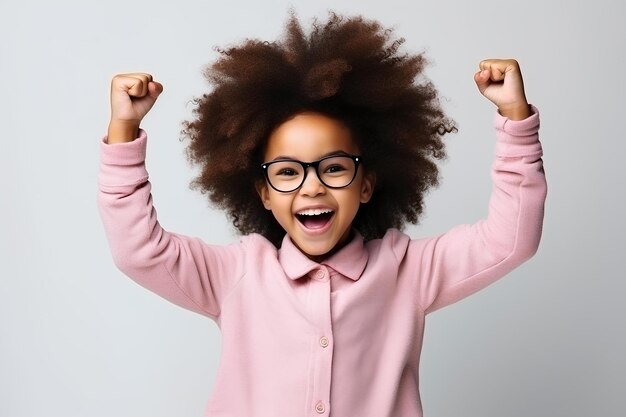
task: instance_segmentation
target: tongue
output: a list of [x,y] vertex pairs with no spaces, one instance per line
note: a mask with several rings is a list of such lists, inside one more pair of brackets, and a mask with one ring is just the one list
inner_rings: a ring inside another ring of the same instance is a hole
[[306,228],[311,229],[319,229],[325,226],[332,215],[332,213],[327,213],[329,214],[324,214],[312,216],[299,216],[301,222]]

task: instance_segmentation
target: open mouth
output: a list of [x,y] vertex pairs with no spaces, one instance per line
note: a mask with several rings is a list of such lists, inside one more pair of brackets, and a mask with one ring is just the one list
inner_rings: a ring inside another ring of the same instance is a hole
[[296,217],[298,220],[305,228],[313,230],[320,229],[324,228],[330,221],[334,215],[334,211],[327,209],[307,209],[296,213]]

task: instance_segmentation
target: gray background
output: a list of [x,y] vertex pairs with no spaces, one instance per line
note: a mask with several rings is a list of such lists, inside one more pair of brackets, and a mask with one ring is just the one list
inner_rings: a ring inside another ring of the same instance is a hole
[[143,125],[150,134],[147,162],[160,221],[165,228],[224,244],[237,238],[223,214],[208,207],[202,196],[187,189],[195,171],[187,165],[179,138],[180,122],[192,115],[190,100],[207,89],[200,70],[217,55],[212,49],[252,36],[272,40],[280,34],[291,3],[307,27],[314,15],[325,19],[329,7],[343,13],[361,13],[396,28],[397,35],[407,37],[403,52],[426,51],[432,62],[427,73],[443,94],[447,111],[459,124],[461,132],[448,138],[449,157],[443,166],[443,185],[429,195],[427,211],[420,226],[407,229],[415,237],[441,233],[456,224],[473,222],[484,215],[490,189],[489,172],[493,150],[492,105],[477,93],[472,77],[481,58],[514,56],[521,62],[529,100],[540,108],[549,191],[543,240],[538,255],[508,276],[474,296],[428,316],[421,370],[421,386],[426,416],[623,416],[626,393],[626,323],[624,166],[626,13],[624,1],[565,2],[439,1],[308,1],[220,2],[181,0],[165,4],[151,1],[0,1],[0,220],[0,417],[43,416],[201,416],[212,387],[220,352],[219,330],[210,320],[174,306],[135,284],[114,268],[96,208],[98,144],[108,125],[108,85],[115,72],[147,71],[164,84],[165,91]]

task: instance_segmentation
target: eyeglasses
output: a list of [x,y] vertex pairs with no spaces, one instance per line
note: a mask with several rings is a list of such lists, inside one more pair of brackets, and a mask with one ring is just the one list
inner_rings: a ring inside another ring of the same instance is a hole
[[317,161],[311,162],[303,162],[296,160],[284,159],[263,163],[261,167],[270,186],[274,189],[279,192],[287,193],[292,192],[300,188],[306,179],[309,167],[314,167],[318,178],[322,184],[329,188],[336,189],[347,187],[351,184],[356,176],[358,168],[361,162],[361,157],[353,155],[335,155],[325,157]]

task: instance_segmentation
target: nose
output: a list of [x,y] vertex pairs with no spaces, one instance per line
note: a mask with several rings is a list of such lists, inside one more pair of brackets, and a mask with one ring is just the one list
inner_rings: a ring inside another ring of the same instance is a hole
[[319,179],[316,171],[314,167],[308,167],[306,177],[300,189],[300,195],[314,196],[325,193],[325,188]]

